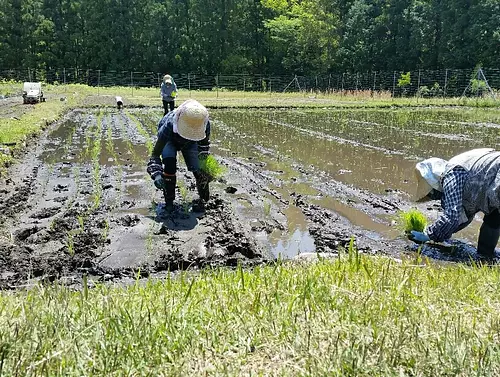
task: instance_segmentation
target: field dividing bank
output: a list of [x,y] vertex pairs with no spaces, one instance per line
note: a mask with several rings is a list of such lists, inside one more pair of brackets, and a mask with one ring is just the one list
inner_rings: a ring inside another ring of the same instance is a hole
[[401,263],[388,258],[365,256],[350,248],[345,256],[334,261],[323,261],[313,264],[278,264],[246,270],[208,269],[196,274],[182,273],[174,279],[153,280],[124,287],[101,285],[76,291],[60,286],[38,286],[32,290],[0,295],[0,323],[2,331],[1,371],[5,375],[123,376],[275,375],[286,376],[305,375],[402,376],[460,375],[491,376],[500,374],[500,351],[498,347],[500,301],[497,293],[500,277],[498,268],[454,266],[429,266],[422,268],[418,259]]

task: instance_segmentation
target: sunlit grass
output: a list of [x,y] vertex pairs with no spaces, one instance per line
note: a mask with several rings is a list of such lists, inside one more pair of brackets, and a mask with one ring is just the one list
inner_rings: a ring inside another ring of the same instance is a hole
[[247,270],[205,270],[197,274],[183,273],[175,278],[124,287],[99,286],[77,292],[60,286],[40,287],[26,291],[4,292],[0,295],[1,362],[3,375],[121,376],[126,375],[184,376],[215,375],[348,375],[364,376],[413,375],[498,375],[500,371],[500,353],[498,345],[500,299],[498,295],[500,276],[497,268],[456,266],[423,268],[410,262],[397,263],[391,259],[362,256],[353,252],[337,260],[308,265],[279,264]]

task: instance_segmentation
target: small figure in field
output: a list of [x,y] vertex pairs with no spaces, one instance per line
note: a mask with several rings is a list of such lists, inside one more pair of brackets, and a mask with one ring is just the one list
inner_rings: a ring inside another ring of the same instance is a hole
[[169,111],[173,111],[175,106],[175,98],[177,94],[177,87],[171,75],[166,74],[163,79],[160,90],[160,94],[161,94],[164,111],[165,116]]
[[147,170],[157,188],[163,190],[167,212],[172,212],[175,198],[177,159],[177,151],[181,152],[187,166],[188,170],[192,172],[195,178],[199,199],[198,203],[193,206],[193,211],[203,211],[206,203],[209,199],[209,183],[211,179],[207,174],[200,170],[200,160],[207,158],[210,152],[210,126],[208,110],[196,100],[187,100],[176,109],[170,112],[161,119],[158,125],[157,139],[150,159],[147,165]]
[[416,175],[418,183],[416,197],[417,201],[436,200],[440,199],[444,212],[434,223],[430,225],[422,232],[412,231],[408,238],[418,243],[424,243],[431,240],[439,242],[449,239],[452,235],[470,224],[478,212],[484,212],[483,222],[479,233],[477,247],[478,254],[485,259],[491,259],[495,257],[495,248],[498,242],[500,235],[500,152],[486,148],[467,151],[454,157],[448,161],[438,158],[430,158],[416,164]]
[[117,109],[119,110],[123,108],[123,102],[122,97],[118,96],[115,97],[116,101]]

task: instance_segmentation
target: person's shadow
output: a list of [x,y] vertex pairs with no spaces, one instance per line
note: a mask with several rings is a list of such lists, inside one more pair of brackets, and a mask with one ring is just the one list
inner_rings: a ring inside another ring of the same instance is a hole
[[496,264],[500,257],[500,255],[496,249],[495,253],[495,257],[491,259],[486,259],[477,253],[477,249],[473,245],[456,239],[446,241],[446,243],[428,243],[420,245],[414,244],[410,247],[411,251],[420,253],[421,255],[429,258],[443,261],[468,263],[477,262],[486,262],[490,264]]
[[156,214],[155,221],[162,224],[162,228],[177,231],[193,230],[199,223],[199,219],[205,216],[205,212],[193,212],[191,204],[185,205],[174,204],[174,210],[170,212],[166,211],[164,203],[159,203],[156,208]]

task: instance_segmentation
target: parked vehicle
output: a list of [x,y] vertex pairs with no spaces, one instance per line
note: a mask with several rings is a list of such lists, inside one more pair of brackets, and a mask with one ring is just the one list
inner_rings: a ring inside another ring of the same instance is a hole
[[45,98],[44,98],[42,89],[41,82],[24,82],[23,89],[23,104],[33,104],[41,102],[45,102]]

